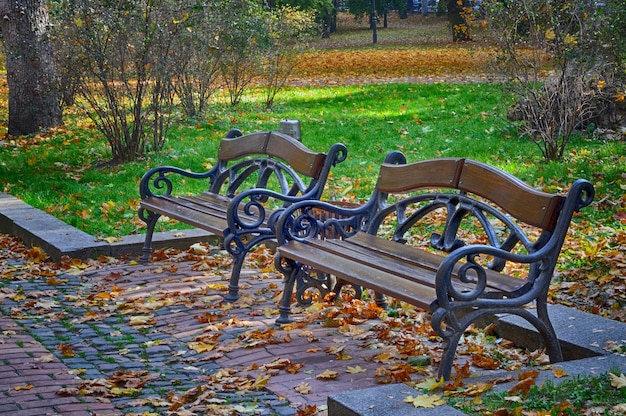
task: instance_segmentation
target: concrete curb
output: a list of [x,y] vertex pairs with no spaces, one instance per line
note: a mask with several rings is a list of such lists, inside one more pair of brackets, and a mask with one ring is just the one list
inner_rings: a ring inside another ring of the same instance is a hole
[[[125,255],[136,256],[140,255],[143,244],[144,235],[134,235],[122,237],[120,241],[109,243],[98,239],[59,220],[53,216],[35,208],[12,196],[0,193],[0,232],[20,237],[27,246],[38,246],[45,250],[53,260],[58,262],[64,256],[83,259],[92,258],[102,255],[117,257]],[[190,230],[155,233],[153,243],[155,249],[170,247],[184,249],[197,242],[201,241],[216,245],[222,240],[217,236],[200,229],[190,229]]]

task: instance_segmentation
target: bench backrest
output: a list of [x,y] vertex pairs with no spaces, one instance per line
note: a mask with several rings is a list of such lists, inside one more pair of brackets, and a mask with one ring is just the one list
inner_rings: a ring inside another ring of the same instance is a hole
[[544,229],[551,230],[555,225],[564,197],[539,191],[531,187],[510,174],[480,162],[462,158],[446,158],[422,161],[403,165],[382,164],[376,187],[380,191],[386,193],[404,193],[427,188],[445,188],[454,189],[467,193],[478,195],[491,201],[499,206],[516,218],[528,224]]
[[[406,243],[414,227],[427,223],[425,232],[430,233],[430,245],[439,250],[451,252],[467,244],[484,244],[508,251],[519,250],[531,254],[546,247],[553,251],[552,257],[555,264],[574,212],[592,202],[594,194],[593,186],[588,181],[578,180],[573,184],[567,196],[552,194],[536,190],[510,174],[480,162],[461,158],[444,158],[417,162],[403,165],[382,164],[376,186],[377,193],[392,194],[387,205],[378,211],[369,223],[368,234],[379,234],[379,227],[393,225],[393,240]],[[496,258],[489,267],[495,270],[502,270],[505,265]],[[434,224],[428,222],[436,212],[440,213]]]
[[237,137],[226,137],[221,140],[218,155],[218,164],[214,167],[211,178],[210,192],[217,193],[232,197],[237,193],[252,188],[267,188],[274,179],[278,192],[288,195],[308,195],[312,198],[320,198],[330,170],[335,165],[345,160],[347,156],[347,150],[343,144],[334,144],[328,153],[312,151],[295,139],[282,133],[271,132],[257,132]]

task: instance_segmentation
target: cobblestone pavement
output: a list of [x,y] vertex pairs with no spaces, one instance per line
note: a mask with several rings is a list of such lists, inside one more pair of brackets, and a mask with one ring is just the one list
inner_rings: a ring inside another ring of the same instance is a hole
[[[192,260],[176,263],[164,261],[150,264],[117,264],[84,273],[70,273],[46,279],[19,280],[0,288],[0,354],[0,413],[13,415],[204,414],[182,412],[201,409],[207,414],[294,415],[298,410],[315,404],[323,412],[328,394],[375,386],[375,364],[365,359],[373,353],[357,345],[355,338],[341,335],[338,329],[317,324],[287,331],[275,327],[277,295],[282,284],[278,276],[253,268],[242,272],[242,297],[232,307],[223,302],[229,271],[202,270]],[[352,360],[344,361],[324,351],[331,345],[340,346],[344,358],[349,353]],[[339,376],[330,382],[315,377],[330,369],[339,372]],[[210,399],[195,407],[190,404],[201,394]],[[224,403],[237,410],[233,413],[217,413]],[[363,372],[351,375],[346,369],[357,364]],[[223,348],[215,348],[216,333]],[[214,403],[214,411],[209,410],[206,403]],[[302,395],[295,386],[304,386]],[[115,395],[109,394],[114,387],[118,389]],[[201,386],[216,385],[215,390]],[[249,387],[257,382],[259,389]],[[228,319],[228,326],[219,324]]]

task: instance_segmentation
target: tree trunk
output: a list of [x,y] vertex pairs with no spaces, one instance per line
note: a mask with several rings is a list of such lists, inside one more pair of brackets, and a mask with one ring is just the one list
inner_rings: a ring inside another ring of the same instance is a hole
[[16,136],[30,134],[42,129],[62,125],[62,115],[55,78],[56,74],[53,60],[52,47],[48,34],[49,18],[45,0],[0,0],[0,15],[7,70],[7,79],[9,90],[9,120],[8,133]]
[[472,10],[468,5],[466,0],[448,0],[447,4],[448,18],[451,26],[453,39],[454,42],[460,42],[471,41],[472,39],[467,18],[468,12]]

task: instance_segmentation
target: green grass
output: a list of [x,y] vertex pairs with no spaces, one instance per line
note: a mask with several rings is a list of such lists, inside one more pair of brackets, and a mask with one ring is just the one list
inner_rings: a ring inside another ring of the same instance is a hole
[[[558,384],[548,380],[541,386],[533,386],[526,395],[509,394],[505,392],[499,393],[489,393],[481,395],[481,404],[472,403],[472,399],[464,398],[455,398],[450,400],[451,404],[466,413],[472,415],[490,414],[500,409],[509,409],[512,413],[505,414],[518,414],[517,410],[534,411],[538,414],[546,414],[563,416],[584,414],[605,415],[622,414],[613,410],[613,406],[625,403],[626,399],[626,388],[619,389],[611,385],[608,372],[597,376],[586,375],[573,377]],[[594,413],[585,413],[585,410],[594,409]],[[511,400],[513,395],[516,401]],[[619,371],[614,373],[619,376]]]

